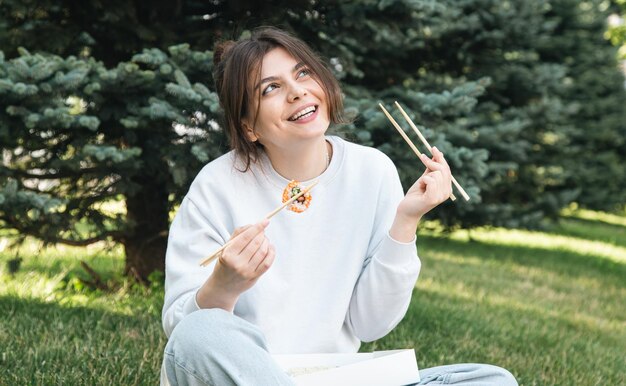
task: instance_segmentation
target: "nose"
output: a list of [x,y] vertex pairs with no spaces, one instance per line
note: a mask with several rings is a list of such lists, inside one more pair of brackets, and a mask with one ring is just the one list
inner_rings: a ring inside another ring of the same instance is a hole
[[307,90],[299,84],[295,82],[293,82],[290,86],[290,88],[288,96],[289,102],[293,102],[298,100],[304,96],[307,95]]

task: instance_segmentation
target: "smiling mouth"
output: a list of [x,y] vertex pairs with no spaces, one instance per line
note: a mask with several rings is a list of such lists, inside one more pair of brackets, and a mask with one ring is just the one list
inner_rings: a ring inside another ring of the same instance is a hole
[[318,106],[310,106],[304,109],[303,109],[295,114],[289,118],[287,119],[290,121],[297,121],[308,117],[315,113],[317,110]]

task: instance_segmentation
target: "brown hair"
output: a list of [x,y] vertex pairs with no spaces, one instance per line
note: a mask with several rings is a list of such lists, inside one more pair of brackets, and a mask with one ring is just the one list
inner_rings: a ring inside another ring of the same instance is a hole
[[[255,30],[249,38],[241,39],[237,42],[229,41],[219,43],[214,50],[214,79],[221,106],[224,110],[226,129],[229,135],[231,148],[241,157],[245,165],[244,172],[249,169],[251,161],[256,160],[262,147],[260,143],[250,141],[244,129],[242,120],[249,117],[251,104],[256,95],[251,79],[251,75],[256,73],[260,78],[262,60],[266,53],[277,47],[281,47],[291,54],[295,59],[304,63],[309,69],[324,91],[327,98],[330,122],[335,124],[347,122],[343,116],[343,102],[339,85],[329,68],[311,48],[301,40],[282,30],[272,27],[263,27]],[[255,123],[258,116],[258,106],[253,122]],[[259,98],[256,106],[260,105]]]

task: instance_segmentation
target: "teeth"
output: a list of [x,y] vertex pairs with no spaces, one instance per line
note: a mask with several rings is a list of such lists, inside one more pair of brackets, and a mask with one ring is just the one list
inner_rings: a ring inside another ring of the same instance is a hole
[[300,111],[292,116],[289,120],[293,121],[297,120],[307,114],[314,112],[316,109],[316,107],[314,106],[310,106]]

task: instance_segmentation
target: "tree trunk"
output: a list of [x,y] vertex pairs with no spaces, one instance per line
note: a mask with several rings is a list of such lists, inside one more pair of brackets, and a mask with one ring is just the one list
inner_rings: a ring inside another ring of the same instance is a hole
[[167,237],[169,225],[168,214],[168,194],[164,184],[160,184],[144,179],[137,181],[142,188],[136,195],[126,198],[127,218],[130,222],[135,224],[134,229],[121,241],[124,246],[126,255],[125,268],[125,274],[133,277],[145,283],[149,275],[155,271],[165,271],[165,255],[167,244]]

